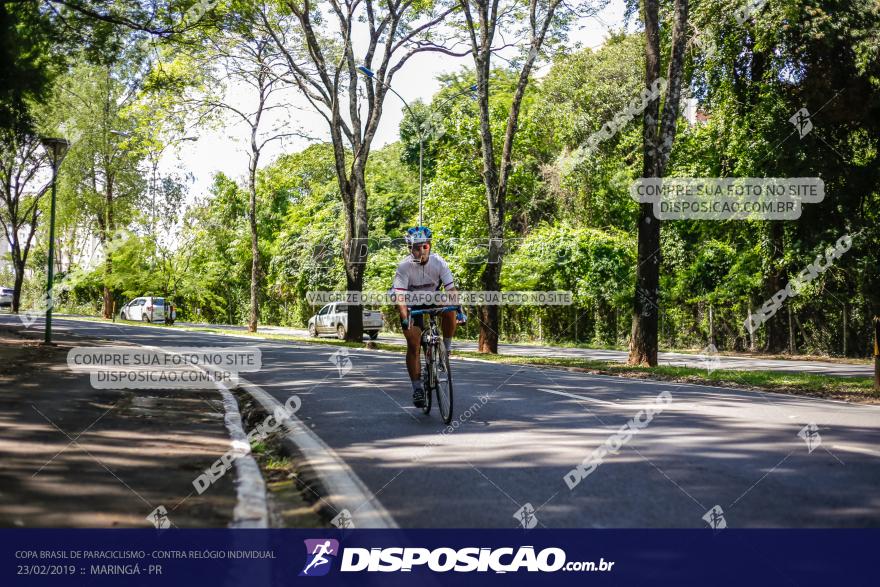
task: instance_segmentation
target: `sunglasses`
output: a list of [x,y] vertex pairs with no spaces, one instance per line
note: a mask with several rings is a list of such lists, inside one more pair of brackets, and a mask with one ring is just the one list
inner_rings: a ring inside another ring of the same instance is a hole
[[411,246],[411,250],[415,251],[420,250],[427,249],[430,245],[426,243],[424,244],[416,244]]

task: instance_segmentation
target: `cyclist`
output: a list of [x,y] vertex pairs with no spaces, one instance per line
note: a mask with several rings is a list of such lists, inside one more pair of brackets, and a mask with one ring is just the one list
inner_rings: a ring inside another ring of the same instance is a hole
[[[411,253],[399,263],[392,286],[395,294],[404,294],[408,292],[437,292],[442,285],[446,293],[455,294],[454,279],[447,263],[441,256],[431,252],[432,231],[423,225],[408,229],[405,239]],[[410,308],[405,300],[398,300],[397,304],[403,332],[407,342],[406,364],[413,391],[413,402],[416,407],[423,407],[425,400],[419,357],[421,334],[424,327],[423,315],[410,316]],[[465,317],[459,305],[458,310],[445,312],[440,317],[441,327],[444,345],[448,354],[451,349],[451,343],[458,323],[464,323]],[[441,306],[439,304],[414,305],[411,309],[422,309]]]

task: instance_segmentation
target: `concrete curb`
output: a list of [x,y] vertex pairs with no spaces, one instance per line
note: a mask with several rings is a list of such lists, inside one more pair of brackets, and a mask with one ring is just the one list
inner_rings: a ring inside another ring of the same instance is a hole
[[[233,512],[233,520],[229,526],[233,528],[269,528],[269,519],[266,486],[258,464],[252,455],[250,445],[243,427],[242,420],[237,401],[227,386],[220,382],[214,382],[222,398],[224,409],[224,423],[230,435],[230,446],[238,456],[234,460],[236,475],[235,483],[236,489],[236,505]],[[165,353],[171,352],[159,347],[148,345],[137,345],[145,348]],[[190,365],[208,374],[207,370],[197,365]]]
[[258,464],[251,454],[247,436],[243,428],[241,416],[236,399],[225,385],[218,383],[218,388],[223,398],[225,414],[225,423],[232,439],[231,444],[233,449],[246,451],[246,454],[235,459],[237,501],[230,526],[236,528],[268,528],[268,508],[265,483]]

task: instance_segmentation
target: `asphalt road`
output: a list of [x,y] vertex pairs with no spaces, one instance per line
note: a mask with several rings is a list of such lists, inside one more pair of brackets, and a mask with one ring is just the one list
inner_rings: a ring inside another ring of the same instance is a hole
[[[426,417],[410,405],[410,387],[400,354],[268,341],[261,343],[263,369],[246,377],[282,402],[295,392],[303,401],[298,415],[347,463],[401,527],[520,527],[520,508],[533,509],[538,527],[706,527],[703,515],[718,505],[728,527],[880,526],[880,407],[691,385],[639,381],[545,369],[461,360],[453,360],[457,425],[447,433],[436,412]],[[74,333],[162,346],[255,344],[253,340],[206,334],[55,319],[55,328]],[[671,402],[615,453],[609,453],[591,475],[570,490],[562,478],[664,392],[671,394]],[[342,374],[331,355],[347,351],[351,369]],[[798,434],[809,424],[815,425],[812,450]]]
[[[717,355],[712,358],[695,354],[668,352],[659,352],[658,357],[659,365],[705,368],[709,365],[714,369],[751,370],[766,370],[783,372],[824,374],[828,375],[872,377],[874,372],[872,364],[851,364],[816,361],[778,359],[766,359],[755,357],[734,357]],[[519,356],[573,358],[619,362],[624,363],[628,358],[628,352],[615,350],[572,348],[543,345],[521,344],[499,344],[500,354]],[[308,337],[308,330],[273,326],[260,326],[260,332]],[[385,343],[405,344],[403,336],[388,332],[382,332],[377,340]],[[477,351],[477,343],[468,341],[456,341],[456,347],[467,351]],[[212,325],[180,323],[184,325],[199,327],[212,327]],[[233,330],[245,330],[240,326],[223,326],[223,328]]]

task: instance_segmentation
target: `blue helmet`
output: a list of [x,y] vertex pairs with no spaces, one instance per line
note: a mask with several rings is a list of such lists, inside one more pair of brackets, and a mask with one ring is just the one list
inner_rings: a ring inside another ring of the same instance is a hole
[[432,237],[432,232],[428,227],[422,226],[417,226],[409,229],[407,231],[405,239],[408,246],[429,242]]

